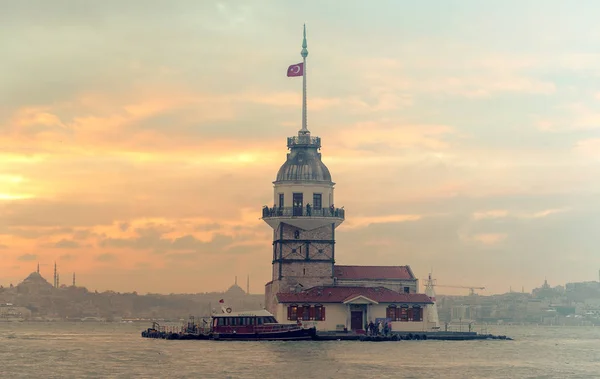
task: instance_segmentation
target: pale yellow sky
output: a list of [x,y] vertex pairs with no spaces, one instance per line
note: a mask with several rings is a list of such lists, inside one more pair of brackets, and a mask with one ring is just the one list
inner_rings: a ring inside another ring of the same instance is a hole
[[40,263],[43,276],[51,280],[54,260],[65,283],[76,270],[79,284],[91,289],[148,292],[200,292],[226,289],[238,277],[250,275],[252,292],[261,294],[271,272],[271,229],[259,219],[262,206],[272,202],[272,182],[286,155],[286,137],[296,134],[301,122],[301,78],[286,78],[286,67],[300,61],[302,23],[308,28],[308,126],[323,141],[322,154],[336,184],[336,205],[346,207],[346,221],[337,231],[336,257],[339,264],[408,265],[423,279],[432,267],[439,284],[485,286],[487,294],[537,286],[547,277],[550,284],[598,279],[600,139],[600,54],[596,51],[600,28],[594,18],[600,5],[583,1],[576,8],[559,1],[485,3],[474,1],[450,1],[434,6],[402,1],[358,2],[310,1],[299,4],[291,1],[107,1],[101,2],[41,1],[11,2],[0,15],[0,193],[0,284],[18,283]]

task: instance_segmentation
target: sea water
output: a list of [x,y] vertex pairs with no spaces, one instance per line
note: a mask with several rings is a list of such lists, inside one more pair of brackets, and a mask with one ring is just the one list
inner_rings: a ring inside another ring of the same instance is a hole
[[600,328],[586,327],[507,326],[487,328],[489,333],[508,335],[515,341],[414,341],[380,342],[340,341],[317,342],[313,341],[290,342],[173,341],[141,338],[140,332],[150,325],[109,323],[0,323],[0,378],[264,378],[484,378],[600,378]]

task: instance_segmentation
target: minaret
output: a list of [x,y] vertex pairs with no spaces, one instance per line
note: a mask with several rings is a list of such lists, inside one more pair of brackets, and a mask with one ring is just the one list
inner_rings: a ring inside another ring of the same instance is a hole
[[334,204],[334,184],[329,171],[321,159],[321,138],[312,136],[307,127],[307,105],[306,84],[307,70],[306,61],[307,55],[306,28],[304,27],[301,55],[303,59],[302,126],[297,136],[287,137],[287,146],[289,150],[286,161],[280,168],[274,182],[274,192],[273,207],[263,206],[262,218],[273,230],[272,281],[268,283],[265,289],[265,308],[274,314],[276,306],[276,294],[297,291],[317,286],[334,285],[335,239],[335,230],[344,220],[344,209],[336,208]]
[[58,277],[57,274],[57,266],[55,261],[54,268],[54,285],[53,283],[54,288],[57,288],[58,287],[57,282]]
[[247,287],[246,294],[249,295],[250,293],[250,289],[249,274],[247,277]]
[[38,261],[37,266],[37,273],[40,274],[40,266]]
[[56,279],[56,288],[59,288],[60,286],[60,282],[59,275],[57,272]]
[[73,272],[72,285],[74,288],[76,285],[76,281],[75,272]]

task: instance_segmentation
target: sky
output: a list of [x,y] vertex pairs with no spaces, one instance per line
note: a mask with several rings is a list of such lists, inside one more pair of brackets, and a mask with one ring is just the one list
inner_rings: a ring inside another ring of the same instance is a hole
[[[40,264],[41,273],[51,282],[54,261],[65,284],[76,271],[77,283],[90,289],[163,293],[222,291],[238,277],[243,288],[249,275],[251,293],[264,293],[264,284],[271,279],[272,231],[260,218],[262,205],[273,203],[273,180],[286,155],[286,137],[295,135],[301,124],[301,78],[286,78],[287,66],[301,61],[302,24],[306,22],[309,54],[307,63],[308,129],[322,139],[322,155],[336,185],[335,206],[345,206],[346,220],[336,231],[337,264],[409,265],[421,280],[432,270],[439,285],[487,287],[481,294],[528,291],[547,280],[552,286],[574,281],[597,280],[600,263],[600,53],[599,2],[591,1],[569,2],[548,0],[485,2],[471,0],[435,2],[394,1],[176,1],[107,0],[100,2],[30,0],[1,3],[0,22],[0,285],[17,284]],[[469,291],[439,287],[438,293],[465,293]]]

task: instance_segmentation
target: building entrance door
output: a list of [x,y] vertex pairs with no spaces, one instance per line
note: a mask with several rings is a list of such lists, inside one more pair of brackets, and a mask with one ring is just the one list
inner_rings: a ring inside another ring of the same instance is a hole
[[351,330],[355,331],[364,329],[363,315],[363,311],[351,311]]
[[302,216],[303,210],[303,193],[293,193],[293,216]]

